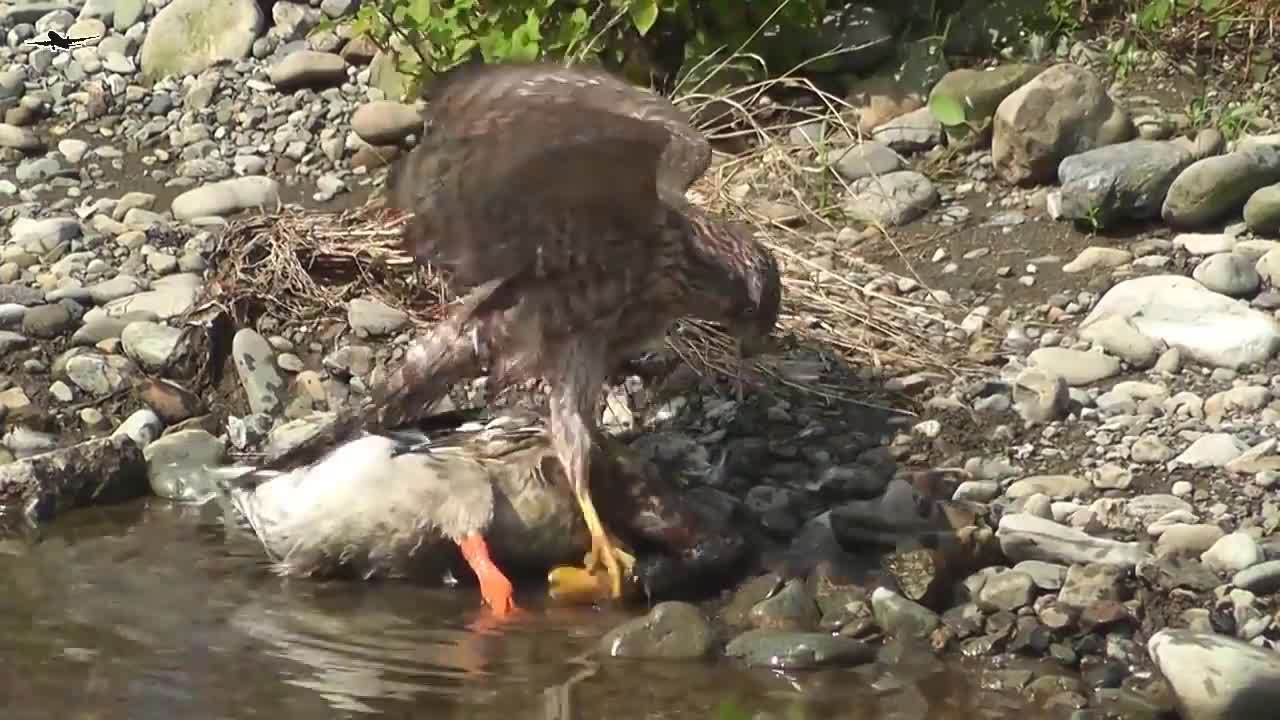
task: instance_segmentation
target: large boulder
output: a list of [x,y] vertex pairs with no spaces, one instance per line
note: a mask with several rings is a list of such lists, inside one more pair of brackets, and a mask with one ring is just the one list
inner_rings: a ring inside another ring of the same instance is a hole
[[1158,217],[1167,192],[1177,176],[1196,159],[1184,143],[1133,139],[1128,142],[1102,147],[1064,159],[1057,169],[1062,188],[1054,192],[1055,216],[1076,221],[1087,221],[1106,227],[1118,220],[1144,220]]
[[1248,303],[1213,292],[1194,279],[1179,275],[1158,275],[1130,279],[1118,284],[1108,291],[1081,325],[1082,330],[1106,317],[1117,316],[1127,319],[1144,336],[1178,349],[1185,355],[1208,366],[1233,368],[1266,362],[1280,347],[1280,322],[1267,313],[1251,308]]
[[201,72],[219,61],[242,59],[249,54],[254,41],[264,30],[264,16],[256,0],[175,0],[159,11],[150,24],[140,52],[143,77],[152,81],[174,75],[189,75]]
[[1262,145],[1201,160],[1186,168],[1172,183],[1162,208],[1162,216],[1166,223],[1180,228],[1191,229],[1209,226],[1230,213],[1240,210],[1252,195],[1260,189],[1280,181],[1280,147]]
[[1097,76],[1087,69],[1073,64],[1060,64],[1049,68],[1007,96],[998,106],[994,119],[992,153],[993,163],[998,174],[1009,182],[1023,184],[1045,183],[1054,180],[1059,164],[1065,157],[1130,139],[1136,131],[1128,114],[1114,102]]

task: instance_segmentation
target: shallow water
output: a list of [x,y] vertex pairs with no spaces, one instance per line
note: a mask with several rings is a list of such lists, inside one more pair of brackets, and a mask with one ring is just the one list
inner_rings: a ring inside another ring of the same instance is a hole
[[854,670],[796,673],[744,670],[728,662],[672,663],[602,660],[592,652],[598,636],[626,617],[622,612],[540,606],[537,595],[520,598],[530,611],[522,622],[485,628],[477,594],[470,589],[426,588],[400,583],[369,584],[288,580],[273,576],[253,538],[224,526],[215,507],[177,507],[153,499],[124,506],[75,512],[32,539],[0,540],[0,697],[8,720],[43,718],[111,720],[406,717],[487,719],[538,718],[694,719],[745,718],[856,718],[868,720],[1011,718],[1026,714],[1015,697],[980,691],[980,671],[923,657],[920,663],[876,664]]

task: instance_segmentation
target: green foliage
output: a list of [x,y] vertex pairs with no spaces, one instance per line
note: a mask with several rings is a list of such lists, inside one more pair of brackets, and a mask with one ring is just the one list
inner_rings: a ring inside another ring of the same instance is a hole
[[1193,127],[1201,128],[1208,127],[1216,127],[1229,142],[1247,133],[1262,114],[1263,106],[1253,99],[1229,102],[1224,104],[1214,104],[1207,96],[1200,96],[1191,100],[1187,110],[1187,114]]
[[[635,61],[649,65],[641,70],[675,69],[654,67],[671,58],[651,59],[656,34],[680,39],[672,65],[686,67],[711,56],[723,58],[740,51],[757,55],[771,66],[797,65],[811,55],[830,0],[548,0],[364,0],[351,27],[352,34],[368,36],[381,50],[396,50],[399,71],[416,78],[428,77],[475,58],[490,62],[567,58],[596,60],[620,67]],[[317,31],[333,29],[334,22],[325,22]]]

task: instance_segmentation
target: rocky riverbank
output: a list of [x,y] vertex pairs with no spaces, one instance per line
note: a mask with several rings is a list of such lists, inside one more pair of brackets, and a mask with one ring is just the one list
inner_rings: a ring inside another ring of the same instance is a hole
[[[939,653],[985,658],[984,687],[1022,696],[1062,717],[1255,717],[1256,689],[1279,679],[1280,589],[1276,352],[1280,347],[1280,133],[1263,114],[1238,138],[1201,126],[1168,96],[1182,74],[1174,63],[1138,82],[1106,83],[1105,59],[1083,42],[1041,62],[952,70],[938,53],[910,51],[848,94],[848,114],[795,125],[772,149],[839,178],[840,227],[809,223],[792,187],[746,166],[703,194],[726,193],[753,219],[774,224],[793,299],[800,288],[853,288],[871,318],[908,305],[918,309],[869,334],[892,335],[896,323],[937,341],[927,354],[965,369],[879,362],[876,343],[832,351],[801,342],[788,353],[793,381],[853,389],[887,408],[868,408],[785,387],[738,402],[704,385],[669,383],[658,398],[634,380],[613,393],[608,424],[656,431],[639,440],[649,457],[708,465],[724,456],[723,472],[683,477],[690,492],[749,529],[763,553],[762,572],[714,603],[663,605],[603,638],[605,653],[667,659],[726,654],[747,664],[792,668],[854,666],[917,644]],[[323,17],[344,18],[352,3],[224,2],[217,25],[200,25],[206,3],[92,1],[19,3],[0,10],[0,199],[0,368],[4,426],[0,495],[41,523],[76,505],[152,494],[182,502],[208,499],[201,469],[235,453],[277,448],[311,431],[322,413],[367,390],[373,371],[395,360],[414,331],[409,313],[374,297],[357,297],[337,322],[264,314],[253,327],[231,328],[204,304],[218,297],[219,242],[229,217],[287,203],[332,210],[360,203],[421,126],[416,108],[386,98],[400,80],[366,44],[335,33],[310,33]],[[101,38],[67,54],[21,44],[49,30]],[[196,27],[225,27],[193,54],[164,45]],[[786,320],[791,334],[821,333],[823,322],[792,301]],[[232,361],[222,378],[203,361],[225,348]],[[1006,664],[1017,656],[1042,660],[1033,670]]]

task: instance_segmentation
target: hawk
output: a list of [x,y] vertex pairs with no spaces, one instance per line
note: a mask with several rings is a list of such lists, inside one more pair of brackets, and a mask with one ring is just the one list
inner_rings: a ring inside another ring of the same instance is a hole
[[[456,382],[485,373],[501,385],[542,378],[549,387],[549,432],[592,537],[585,571],[608,573],[608,596],[620,598],[622,575],[634,560],[615,545],[599,519],[588,488],[590,453],[597,440],[597,407],[606,378],[626,360],[661,345],[672,322],[690,316],[720,323],[736,337],[744,356],[764,348],[778,318],[781,290],[777,260],[746,228],[715,219],[685,201],[684,192],[710,165],[711,147],[670,102],[599,69],[534,63],[460,66],[438,77],[426,90],[427,118],[422,142],[391,168],[385,191],[389,207],[414,214],[403,230],[403,246],[414,258],[442,270],[452,291],[463,298],[445,319],[412,345],[404,362],[374,394],[374,424],[388,427],[422,414]],[[553,591],[558,580],[577,569],[561,567],[550,574]]]

